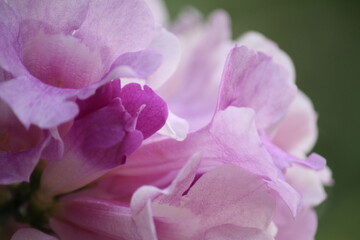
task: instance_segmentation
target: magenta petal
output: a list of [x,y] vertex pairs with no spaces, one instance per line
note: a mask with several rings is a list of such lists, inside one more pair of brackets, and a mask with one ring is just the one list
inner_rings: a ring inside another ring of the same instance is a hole
[[90,1],[89,8],[85,20],[74,36],[80,39],[88,46],[92,49],[97,49],[101,48],[104,60],[109,63],[110,63],[117,57],[127,52],[133,52],[141,50],[147,47],[153,38],[154,22],[150,11],[143,1],[135,0],[131,1],[123,0],[109,0],[107,1]]
[[131,115],[134,116],[140,111],[139,116],[137,120],[136,129],[142,132],[144,139],[152,135],[164,125],[168,116],[168,112],[167,105],[152,89],[145,85],[142,89],[139,84],[132,83],[127,85],[122,89],[121,94],[122,104]]
[[30,176],[40,159],[42,152],[49,140],[49,136],[44,138],[40,143],[33,148],[17,152],[7,151],[0,151],[0,184],[11,184],[30,180]]
[[72,119],[78,112],[78,108],[74,102],[67,99],[76,95],[76,90],[58,88],[47,85],[33,78],[22,76],[11,80],[0,83],[0,96],[12,109],[24,126],[28,128],[32,124],[33,124],[42,128],[53,128]]
[[18,230],[17,231],[12,237],[11,240],[57,240],[59,239],[55,237],[44,233],[36,229],[32,228],[22,228]]
[[271,58],[260,52],[253,51],[245,47],[234,47],[231,51],[228,57],[223,74],[218,105],[218,109],[224,109],[229,106],[244,107],[252,108],[256,113],[256,119],[257,127],[261,129],[265,129],[280,120],[284,115],[288,107],[296,94],[296,87],[292,82],[288,81],[287,71],[279,65],[275,64]]
[[67,221],[77,226],[95,233],[117,239],[140,239],[136,230],[135,225],[132,219],[131,211],[129,206],[123,205],[119,202],[99,199],[91,198],[81,198],[69,202],[65,202],[61,210],[61,217]]
[[124,163],[127,156],[137,149],[140,145],[143,139],[143,134],[139,131],[134,129],[135,121],[124,109],[119,99],[115,98],[111,104],[100,109],[79,119],[75,120],[73,127],[64,139],[65,147],[65,155],[61,161],[51,162],[45,169],[42,176],[42,187],[47,194],[53,195],[74,190],[87,184],[104,174],[108,170]]

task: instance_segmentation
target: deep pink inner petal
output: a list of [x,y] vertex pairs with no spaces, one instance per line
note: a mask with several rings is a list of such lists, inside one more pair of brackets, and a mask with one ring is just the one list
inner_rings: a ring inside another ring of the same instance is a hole
[[104,71],[100,56],[97,52],[91,51],[77,39],[69,36],[59,35],[52,35],[41,33],[39,33],[28,41],[25,44],[23,48],[23,63],[31,74],[45,83],[54,86],[64,88],[71,88],[78,89],[86,86],[99,80],[103,74]]

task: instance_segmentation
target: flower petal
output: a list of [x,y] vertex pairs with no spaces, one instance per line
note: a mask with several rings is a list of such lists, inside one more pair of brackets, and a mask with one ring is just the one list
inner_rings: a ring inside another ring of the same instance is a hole
[[224,109],[228,106],[247,107],[254,109],[256,116],[256,124],[259,129],[266,129],[281,119],[284,115],[289,105],[296,95],[296,86],[288,80],[288,75],[284,68],[274,63],[271,58],[260,52],[256,52],[245,47],[234,47],[231,51],[227,59],[226,65],[223,74],[218,105],[217,109]]
[[72,119],[78,112],[78,108],[74,102],[68,99],[75,96],[76,91],[69,89],[62,89],[50,86],[43,83],[38,80],[31,77],[20,76],[20,77],[0,83],[0,96],[12,109],[16,115],[26,128],[33,124],[46,129],[53,128]]
[[119,202],[93,198],[80,198],[78,199],[63,203],[60,214],[63,219],[79,227],[98,234],[112,238],[119,239],[140,239],[132,219],[131,211],[129,206],[123,205]]
[[17,151],[0,151],[0,184],[9,184],[18,183],[24,181],[29,181],[31,173],[32,173],[40,159],[43,150],[49,141],[49,136],[47,136],[38,144],[35,147],[28,149],[16,152]]
[[235,42],[239,45],[244,45],[251,49],[253,49],[257,51],[264,52],[266,55],[271,56],[274,62],[284,67],[287,71],[289,75],[288,81],[295,82],[295,68],[293,63],[290,57],[283,51],[278,47],[276,43],[268,39],[259,32],[247,32],[240,36],[240,38]]
[[21,25],[22,37],[25,35],[28,37],[41,29],[43,31],[47,33],[60,33],[69,34],[80,27],[86,16],[88,8],[88,0],[83,0],[75,1],[67,0],[59,2],[54,2],[52,3],[45,0],[31,0],[29,1],[13,0],[8,3],[19,17]]
[[0,67],[6,71],[16,76],[23,74],[25,72],[25,68],[22,64],[18,53],[20,46],[17,40],[18,36],[19,28],[19,20],[15,14],[9,6],[4,1],[0,1],[0,62]]
[[154,25],[154,21],[150,11],[143,1],[135,0],[131,1],[123,0],[96,1],[92,0],[89,5],[89,9],[85,20],[80,27],[75,33],[74,36],[80,39],[88,46],[92,49],[101,49],[101,50],[105,63],[110,63],[117,57],[127,52],[133,52],[141,50],[147,47],[153,38]]
[[127,156],[137,149],[140,145],[143,139],[142,133],[134,129],[134,120],[124,109],[119,99],[115,99],[110,105],[102,108],[75,121],[71,130],[66,136],[64,140],[65,144],[65,155],[61,161],[51,162],[48,164],[43,173],[41,182],[43,191],[47,194],[52,195],[71,191],[81,187],[89,183],[102,175],[110,169],[124,163]]
[[123,87],[121,93],[122,104],[126,108],[127,112],[134,116],[138,115],[136,126],[137,130],[141,131],[145,139],[152,135],[162,127],[165,123],[168,116],[168,112],[167,105],[152,89],[145,85],[142,90],[140,84],[131,83]]
[[178,64],[180,60],[181,53],[180,48],[180,44],[176,36],[169,32],[163,28],[160,28],[157,33],[149,47],[151,49],[157,50],[162,53],[162,63],[159,69],[150,76],[147,82],[147,86],[148,85],[155,90],[159,88],[162,84],[168,80],[175,71]]

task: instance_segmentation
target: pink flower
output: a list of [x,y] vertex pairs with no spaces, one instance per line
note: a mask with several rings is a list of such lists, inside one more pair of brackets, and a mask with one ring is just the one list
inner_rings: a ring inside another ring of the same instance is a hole
[[[161,1],[83,1],[51,4],[34,0],[32,11],[26,12],[28,2],[0,2],[5,17],[0,17],[0,32],[10,32],[1,38],[0,46],[5,50],[0,53],[0,109],[8,117],[0,123],[0,130],[5,129],[6,141],[0,143],[3,156],[0,163],[11,170],[0,170],[0,180],[7,184],[27,179],[36,165],[39,169],[39,175],[34,174],[30,184],[35,185],[21,202],[20,206],[28,221],[28,226],[49,230],[50,235],[33,228],[21,228],[13,236],[14,240],[21,239],[28,236],[32,239],[99,239],[154,240],[216,239],[277,240],[293,239],[312,240],[316,231],[317,218],[313,209],[327,197],[323,186],[331,183],[331,173],[324,158],[314,153],[308,155],[317,138],[316,115],[311,102],[296,86],[294,65],[289,57],[274,43],[258,33],[249,32],[232,42],[227,13],[219,10],[211,14],[207,22],[203,22],[199,13],[194,10],[184,12],[175,23],[170,23]],[[24,172],[11,171],[28,162]],[[55,21],[61,12],[65,14],[59,23]],[[167,32],[161,25],[166,25],[174,34]],[[184,51],[180,59],[179,43]],[[17,140],[26,135],[23,142]]]
[[[3,167],[0,172],[0,183],[6,184],[29,180],[29,176],[41,157],[46,159],[54,149],[46,149],[48,142],[59,140],[58,131],[64,136],[63,132],[80,112],[76,99],[83,100],[89,98],[101,86],[117,78],[132,78],[147,79],[151,82],[162,81],[172,70],[176,61],[160,65],[163,57],[167,56],[166,49],[160,49],[158,45],[166,39],[166,44],[177,50],[177,43],[169,33],[155,26],[152,15],[147,6],[141,1],[108,1],[101,3],[94,1],[63,1],[55,3],[35,1],[0,1],[0,36],[0,99],[2,108],[9,109],[11,117],[1,123],[2,135],[13,144],[25,133],[37,139],[31,143],[24,142],[21,147],[6,146],[9,143],[1,143],[0,162]],[[15,121],[18,122],[19,133],[10,132],[8,125]],[[166,112],[159,118],[166,119]]]

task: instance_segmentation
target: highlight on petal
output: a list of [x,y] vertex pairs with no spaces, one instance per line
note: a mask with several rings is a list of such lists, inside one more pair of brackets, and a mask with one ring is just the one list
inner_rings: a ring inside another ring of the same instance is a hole
[[179,141],[183,141],[187,136],[189,129],[189,125],[187,121],[177,116],[171,112],[169,112],[169,115],[167,120],[165,124],[158,132],[160,134],[164,136],[172,138]]
[[314,109],[313,105],[311,101],[305,94],[300,91],[299,90],[297,95],[293,102],[292,102],[286,115],[277,128],[275,134],[272,138],[272,142],[284,150],[296,156],[301,157],[309,152],[313,147],[316,141],[318,133],[317,126],[317,114]]
[[149,47],[151,49],[157,50],[157,51],[161,52],[162,56],[162,63],[159,69],[152,74],[148,79],[147,84],[148,85],[155,90],[162,86],[162,84],[168,80],[172,75],[175,71],[177,67],[180,60],[181,55],[181,51],[180,44],[176,36],[169,32],[163,28],[160,28],[157,32],[154,38]]
[[[191,132],[197,130],[207,125],[215,111],[219,84],[222,70],[230,43],[229,39],[230,31],[228,15],[222,11],[216,11],[210,15],[208,24],[193,23],[186,27],[185,33],[178,34],[182,46],[183,52],[178,68],[168,81],[158,90],[159,94],[168,100],[170,108],[177,115],[187,120],[189,123]],[[189,12],[188,14],[192,15],[195,13]],[[187,17],[186,21],[190,20]]]

